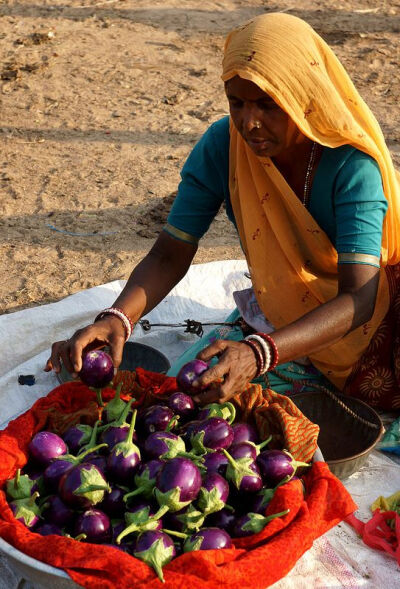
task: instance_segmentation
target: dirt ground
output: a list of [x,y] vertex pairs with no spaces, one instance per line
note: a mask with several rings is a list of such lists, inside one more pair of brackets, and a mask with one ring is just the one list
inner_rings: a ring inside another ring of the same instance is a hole
[[[400,1],[344,0],[301,1],[223,0],[217,1],[147,0],[0,0],[0,96],[2,101],[0,127],[0,312],[8,312],[53,301],[79,290],[116,279],[127,278],[133,266],[150,247],[164,222],[178,183],[180,169],[191,148],[209,124],[228,112],[220,76],[223,40],[229,30],[257,14],[267,11],[285,11],[306,19],[331,44],[381,124],[396,163],[400,166]],[[202,241],[195,262],[242,257],[236,235],[221,212]]]

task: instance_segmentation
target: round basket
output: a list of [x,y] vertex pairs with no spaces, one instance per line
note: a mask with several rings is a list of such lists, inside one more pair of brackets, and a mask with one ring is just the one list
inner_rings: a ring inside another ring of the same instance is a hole
[[[136,342],[128,342],[124,346],[122,361],[119,369],[124,370],[135,371],[138,366],[146,370],[159,373],[166,373],[170,367],[170,364],[168,358],[158,350],[148,345]],[[73,378],[62,364],[61,372],[56,375],[61,384],[73,380]]]
[[384,426],[376,411],[359,399],[334,393],[348,408],[362,418],[376,425],[376,428],[366,425],[349,413],[332,398],[325,393],[319,391],[294,394],[291,398],[301,411],[313,422],[320,426],[318,445],[325,460],[333,473],[340,479],[344,479],[360,469],[384,433]]

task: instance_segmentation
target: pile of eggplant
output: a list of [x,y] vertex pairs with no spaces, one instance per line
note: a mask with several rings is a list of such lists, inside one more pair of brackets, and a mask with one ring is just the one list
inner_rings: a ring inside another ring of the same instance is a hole
[[288,511],[265,516],[266,509],[277,487],[294,478],[297,468],[309,465],[297,461],[286,451],[266,449],[270,440],[260,441],[256,430],[251,424],[235,421],[235,406],[230,403],[196,406],[188,392],[176,392],[168,398],[144,409],[132,410],[132,402],[122,401],[118,386],[114,398],[103,407],[101,419],[92,427],[81,423],[71,427],[61,437],[49,431],[38,432],[29,443],[29,459],[23,470],[6,483],[6,495],[15,517],[34,532],[43,535],[64,535],[79,541],[105,544],[124,551],[151,565],[163,582],[162,567],[183,552],[234,547],[231,540],[260,532],[271,519],[286,515]]

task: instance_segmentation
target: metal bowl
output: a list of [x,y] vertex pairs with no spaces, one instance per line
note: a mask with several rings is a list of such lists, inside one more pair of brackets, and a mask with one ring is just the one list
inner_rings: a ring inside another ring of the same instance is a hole
[[334,393],[348,408],[362,418],[376,425],[376,429],[364,424],[349,413],[325,392],[307,392],[294,394],[290,397],[307,418],[321,427],[318,439],[318,445],[332,473],[340,479],[345,479],[360,469],[384,433],[384,426],[376,411],[359,399]]
[[[156,349],[148,345],[136,342],[128,342],[124,346],[122,362],[119,368],[121,370],[135,371],[138,366],[146,370],[159,373],[166,373],[170,367],[170,363],[166,356]],[[62,364],[61,372],[56,375],[60,383],[68,382],[74,379]]]

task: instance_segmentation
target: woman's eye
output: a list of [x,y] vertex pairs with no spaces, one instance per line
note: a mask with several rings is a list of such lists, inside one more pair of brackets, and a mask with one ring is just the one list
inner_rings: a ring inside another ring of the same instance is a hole
[[229,104],[231,108],[241,108],[243,106],[243,102],[239,100],[235,100],[229,99]]

